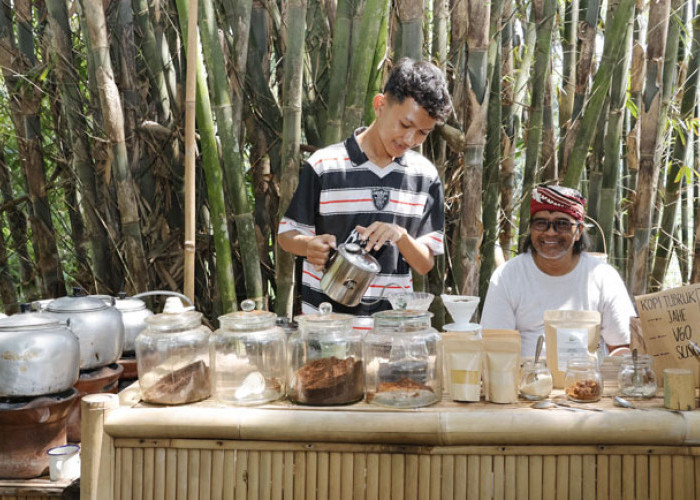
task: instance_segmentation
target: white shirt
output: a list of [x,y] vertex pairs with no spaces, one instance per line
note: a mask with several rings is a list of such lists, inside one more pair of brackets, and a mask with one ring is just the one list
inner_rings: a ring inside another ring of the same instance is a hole
[[484,329],[515,329],[521,332],[521,352],[523,357],[533,357],[537,339],[544,331],[544,311],[549,310],[595,310],[600,312],[602,317],[601,332],[602,340],[609,345],[628,344],[630,340],[629,321],[636,314],[624,283],[615,268],[583,251],[575,268],[567,274],[560,276],[551,276],[541,271],[535,263],[532,254],[528,252],[517,256],[496,269],[491,278],[481,318],[481,324]]

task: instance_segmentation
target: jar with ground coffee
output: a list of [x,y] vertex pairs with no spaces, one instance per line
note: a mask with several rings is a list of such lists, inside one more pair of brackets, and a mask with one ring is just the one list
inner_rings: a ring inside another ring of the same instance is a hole
[[282,328],[276,326],[277,316],[271,312],[255,310],[255,301],[245,299],[241,304],[241,311],[230,313],[219,317],[220,327],[212,336],[210,346],[211,350],[213,393],[219,401],[241,405],[251,405],[260,404],[280,399],[285,394],[286,336]]
[[430,405],[440,400],[442,393],[442,357],[441,338],[438,332],[431,327],[432,312],[417,310],[387,310],[373,314],[374,328],[365,336],[364,347],[364,357],[367,364],[366,375],[366,389],[367,401],[378,405],[396,408],[416,408]]
[[143,401],[162,404],[181,404],[195,402],[211,396],[209,337],[212,331],[201,323],[202,314],[194,310],[171,314],[158,314],[145,319],[147,326],[135,339],[135,348],[141,397]]
[[298,404],[324,406],[349,404],[362,400],[364,393],[364,382],[362,352],[362,335],[352,328],[354,316],[346,314],[332,313],[332,306],[327,303],[321,303],[318,314],[308,314],[295,317],[299,327],[298,331],[291,334],[288,340],[288,367],[287,371],[288,379],[287,395],[291,401]]

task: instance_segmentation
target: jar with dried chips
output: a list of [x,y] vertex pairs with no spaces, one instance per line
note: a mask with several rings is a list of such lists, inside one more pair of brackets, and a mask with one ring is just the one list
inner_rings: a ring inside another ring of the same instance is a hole
[[241,310],[224,315],[219,317],[220,327],[211,337],[211,349],[213,392],[217,400],[240,405],[250,405],[261,404],[279,399],[285,394],[285,379],[286,357],[285,350],[286,336],[283,329],[275,325],[277,318],[274,313],[255,309],[255,301],[245,299],[241,304]]
[[596,360],[586,357],[570,359],[567,364],[565,383],[565,392],[568,399],[572,401],[585,403],[598,401],[602,395],[603,389],[603,382],[601,373],[598,369]]

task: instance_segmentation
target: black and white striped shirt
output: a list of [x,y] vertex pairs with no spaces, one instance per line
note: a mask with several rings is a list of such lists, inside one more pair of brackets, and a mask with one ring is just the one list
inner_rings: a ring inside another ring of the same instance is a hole
[[[411,236],[427,246],[434,255],[443,254],[444,204],[443,188],[436,167],[419,153],[410,151],[383,168],[373,164],[361,150],[355,136],[363,129],[359,129],[344,142],[327,147],[315,152],[301,170],[298,187],[278,229],[279,234],[293,230],[305,235],[333,234],[338,244],[345,242],[357,224],[366,227],[376,220],[403,226]],[[383,295],[399,290],[413,291],[411,270],[395,245],[387,245],[374,253],[382,268],[365,293],[363,301],[375,300],[389,284]],[[345,312],[360,316],[369,316],[375,312],[391,308],[389,301],[384,299],[371,306],[363,304],[350,308],[333,301],[320,290],[321,273],[303,258],[301,291],[302,295],[302,313],[316,312],[320,302],[331,302],[334,312]]]

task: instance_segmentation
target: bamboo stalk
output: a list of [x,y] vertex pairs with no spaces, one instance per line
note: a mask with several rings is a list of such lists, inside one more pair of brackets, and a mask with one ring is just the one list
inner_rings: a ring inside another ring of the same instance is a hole
[[166,452],[165,461],[165,480],[164,482],[165,500],[175,500],[177,493],[177,450],[169,448]]
[[[271,474],[272,488],[272,492],[271,496],[272,500],[282,500],[283,496],[283,488],[282,490],[283,482],[284,458],[284,453],[279,451],[274,451],[272,454],[272,470]],[[315,497],[310,498],[307,494],[307,500],[315,500]],[[307,475],[309,469],[307,467]]]
[[[214,124],[202,57],[197,44],[194,48],[188,47],[188,53],[194,49],[193,59],[188,58],[188,71],[193,63],[196,69],[195,101],[200,131],[204,171],[214,236],[214,245],[216,252],[216,265],[217,283],[223,311],[234,310],[236,306],[235,287],[228,229],[226,222],[226,212],[221,169],[220,164]],[[190,29],[189,25],[196,16],[188,17],[189,5],[193,0],[176,0],[181,22],[180,30],[189,38]],[[186,256],[189,249],[194,253],[194,240],[194,232],[184,238],[192,245],[185,245]],[[185,272],[185,280],[192,280],[192,293],[194,293],[194,268]],[[192,225],[190,230],[194,231],[194,211],[197,208],[193,206],[186,216]],[[194,183],[194,168],[186,176],[186,184],[189,175]],[[194,194],[192,190],[190,202],[194,204]],[[187,25],[183,20],[186,16],[189,21]],[[186,208],[189,196],[186,194]],[[186,163],[188,153],[186,148]],[[190,187],[194,191],[194,184]],[[195,25],[194,32],[198,31]],[[193,258],[193,253],[189,257]]]
[[111,394],[96,394],[85,396],[81,402],[81,445],[83,455],[81,461],[81,497],[85,500],[112,500],[114,483],[116,479],[113,475],[113,469],[115,462],[115,451],[113,447],[113,439],[104,432],[104,417],[111,411],[119,407],[119,397]]
[[213,478],[212,463],[212,450],[202,450],[200,453],[200,459],[199,478],[200,476],[199,490],[196,498],[199,500],[211,500],[211,483]]
[[455,479],[454,470],[454,455],[446,455],[442,457],[442,472],[440,480],[441,480],[441,498],[454,498],[454,483]]
[[599,119],[601,110],[604,104],[607,92],[611,84],[612,72],[619,62],[627,32],[626,27],[633,13],[635,0],[621,0],[617,11],[613,17],[613,22],[609,32],[610,36],[606,36],[602,60],[594,79],[589,100],[581,118],[580,133],[577,134],[576,139],[568,159],[568,164],[563,184],[570,187],[578,187],[580,179],[593,135],[597,129],[596,125]]
[[418,500],[425,500],[430,498],[431,487],[430,483],[431,471],[431,457],[424,455],[419,456],[418,491]]
[[612,455],[609,459],[609,465],[610,469],[609,476],[609,494],[612,499],[616,499],[621,498],[622,486],[622,461],[620,455]]
[[414,60],[419,60],[423,59],[422,55],[423,39],[423,31],[422,27],[423,17],[423,0],[398,0],[396,7],[398,16],[397,31],[394,43],[394,53],[397,60],[403,57],[408,57]]
[[318,473],[317,486],[318,498],[328,498],[329,492],[329,452],[319,452],[317,455],[317,467]]
[[543,458],[542,475],[543,481],[542,488],[544,500],[554,500],[556,497],[556,475],[557,457],[550,455],[545,455]]
[[634,500],[638,498],[635,493],[635,463],[634,456],[628,455],[622,455],[622,500]]
[[[354,471],[354,453],[342,453],[341,460],[341,494],[340,498],[343,500],[352,500],[354,483],[353,479]],[[309,488],[312,488],[311,484],[309,484]]]
[[[235,77],[230,86],[226,73],[226,63],[219,39],[219,34],[213,1],[205,0],[201,4],[202,15],[200,21],[203,54],[210,78],[213,97],[213,107],[216,118],[217,130],[221,144],[226,196],[233,209],[239,245],[247,298],[254,300],[258,308],[263,308],[263,288],[259,254],[255,233],[253,213],[248,200],[247,188],[244,176],[245,170],[239,144],[239,125],[243,98],[240,85]],[[248,30],[244,28],[250,24],[251,0],[237,3],[238,9],[233,9],[229,1],[225,2],[227,13],[237,34],[234,69],[240,80],[244,81],[247,51]],[[233,99],[229,96],[233,87]],[[224,312],[230,311],[225,307]]]
[[596,499],[607,500],[609,497],[609,456],[599,456],[598,458],[597,471],[596,494]]
[[471,455],[467,457],[467,472],[466,476],[467,484],[467,500],[478,500],[479,496],[479,478],[480,468],[479,457]]
[[646,499],[650,497],[649,492],[649,457],[644,455],[637,455],[634,457],[635,463],[635,492],[638,498],[644,498]]
[[665,118],[662,108],[662,95],[664,91],[662,83],[663,64],[668,27],[670,6],[670,0],[662,0],[650,4],[648,41],[646,59],[647,68],[644,92],[641,103],[639,145],[640,143],[639,170],[637,177],[637,188],[628,230],[634,234],[633,244],[631,250],[631,264],[628,285],[631,294],[640,295],[647,292],[649,269],[648,255],[650,246],[652,222],[652,214],[656,200],[660,167],[660,159],[657,155],[657,148],[662,128],[662,122]]
[[257,497],[261,500],[270,500],[271,496],[271,484],[272,452],[268,451],[263,451],[260,455],[260,490]]
[[493,498],[493,492],[494,488],[492,470],[493,472],[493,457],[488,455],[484,455],[480,457],[480,476],[479,480],[480,484],[480,500],[489,500]]
[[183,292],[194,304],[195,261],[196,245],[195,241],[196,223],[195,162],[195,105],[197,80],[196,75],[196,65],[198,40],[197,22],[198,4],[197,0],[188,0],[187,10],[190,14],[187,18],[187,38],[186,61],[188,62],[186,72],[185,99],[185,176],[184,180],[185,202],[185,222],[184,259],[184,279]]
[[[281,192],[280,196],[279,217],[283,216],[297,187],[300,163],[301,109],[303,70],[304,36],[306,28],[306,0],[291,0],[287,2],[286,17],[286,34],[287,50],[284,61],[283,110],[282,157]],[[278,300],[276,308],[278,315],[291,316],[293,286],[294,256],[285,252],[278,248],[276,255],[276,268]]]
[[[419,456],[411,454],[405,457],[405,480],[403,488],[404,496],[405,500],[417,500],[418,496],[419,478]],[[458,457],[457,460],[461,458],[464,463],[464,472],[466,472],[466,457]],[[465,494],[461,496],[464,498]]]
[[[225,452],[222,450],[214,450],[211,455],[211,500],[221,500],[224,498],[225,486],[225,481],[224,477],[229,478],[233,478],[232,469],[225,469]],[[231,489],[230,491],[230,496],[227,496],[227,500],[233,497]]]
[[248,471],[248,451],[239,450],[236,452],[235,481],[235,500],[246,500],[248,497],[248,485],[247,478],[249,474]]
[[333,34],[327,117],[324,139],[326,144],[335,144],[341,140],[342,134],[343,111],[345,103],[345,91],[347,84],[350,48],[350,35],[352,27],[351,19],[353,7],[353,0],[338,0]]
[[582,485],[582,457],[579,455],[572,455],[569,459],[569,499],[574,500],[580,500],[582,497],[582,490],[586,485]]
[[569,492],[569,464],[570,456],[557,456],[556,479],[556,488],[557,498],[568,498]]
[[538,179],[537,175],[540,158],[543,129],[543,107],[547,74],[550,64],[552,33],[555,12],[555,2],[551,0],[537,0],[533,2],[532,14],[536,29],[535,62],[532,77],[532,93],[527,134],[526,154],[521,195],[522,202],[520,206],[519,231],[519,247],[528,233],[529,221],[529,206],[530,194]]
[[592,455],[583,455],[582,460],[582,496],[583,500],[595,500],[596,491],[595,487],[596,483],[596,456]]
[[[652,291],[659,290],[661,286],[669,264],[671,255],[672,236],[675,231],[675,223],[680,195],[681,183],[680,175],[681,169],[686,167],[686,163],[689,139],[687,132],[682,131],[684,127],[675,127],[673,134],[673,143],[670,164],[667,171],[663,213],[651,279]],[[692,120],[696,106],[698,82],[698,73],[700,69],[700,14],[696,14],[697,20],[694,24],[693,37],[689,51],[690,57],[686,80],[683,84],[679,119],[686,124]],[[680,20],[674,19],[669,28],[666,51],[667,56],[664,65],[664,73],[668,68],[675,73],[675,57],[679,43],[680,27]],[[675,12],[686,2],[679,0],[673,0],[671,9]]]

